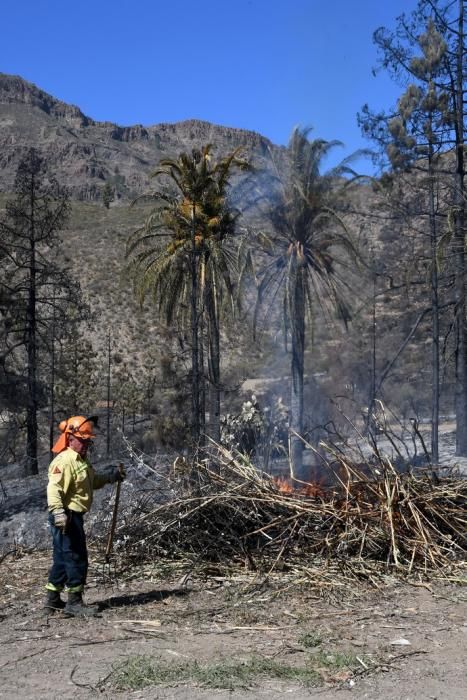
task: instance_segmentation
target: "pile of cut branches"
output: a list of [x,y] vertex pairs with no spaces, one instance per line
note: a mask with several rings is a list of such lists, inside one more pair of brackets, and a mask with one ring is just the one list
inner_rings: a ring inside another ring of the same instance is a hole
[[283,484],[258,470],[244,458],[219,447],[216,454],[193,465],[178,459],[172,472],[174,498],[143,513],[129,517],[118,531],[123,562],[129,566],[150,561],[175,560],[200,569],[242,566],[265,573],[288,570],[297,573],[322,568],[326,562],[351,568],[358,577],[370,578],[375,570],[405,575],[416,574],[444,574],[465,563],[467,550],[467,480],[454,476],[436,477],[428,471],[414,474],[399,474],[388,461],[381,460],[377,468],[366,465],[364,470],[338,457],[339,487],[331,489],[303,487],[284,490]]

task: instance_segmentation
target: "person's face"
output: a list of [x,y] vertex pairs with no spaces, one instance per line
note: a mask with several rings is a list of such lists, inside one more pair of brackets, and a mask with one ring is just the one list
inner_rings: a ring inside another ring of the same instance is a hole
[[89,446],[91,443],[91,439],[86,439],[80,438],[74,435],[70,435],[68,441],[69,447],[79,454],[83,458],[86,456]]

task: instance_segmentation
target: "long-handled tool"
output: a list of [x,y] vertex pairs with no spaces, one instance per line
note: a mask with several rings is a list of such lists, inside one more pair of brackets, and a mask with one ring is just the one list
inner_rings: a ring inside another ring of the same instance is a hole
[[[105,561],[108,562],[112,548],[114,535],[116,527],[117,518],[120,495],[121,485],[121,480],[117,480],[115,498],[112,516],[111,527],[109,533],[105,555]],[[118,463],[118,468],[121,473],[124,471],[124,466],[121,462],[119,465]]]

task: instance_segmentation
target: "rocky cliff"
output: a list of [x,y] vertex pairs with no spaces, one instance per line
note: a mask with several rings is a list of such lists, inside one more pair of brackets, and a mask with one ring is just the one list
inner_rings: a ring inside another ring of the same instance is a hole
[[115,188],[118,200],[125,201],[147,190],[150,173],[161,158],[177,156],[179,152],[210,142],[218,156],[241,146],[244,155],[258,168],[269,168],[269,152],[280,150],[259,134],[243,130],[218,126],[205,122],[190,120],[172,124],[120,126],[110,122],[97,122],[83,114],[79,108],[60,101],[20,77],[0,73],[0,192],[11,192],[18,163],[27,149],[33,145],[41,151],[62,183],[68,187],[73,199],[88,201],[100,200],[105,183],[109,181]]

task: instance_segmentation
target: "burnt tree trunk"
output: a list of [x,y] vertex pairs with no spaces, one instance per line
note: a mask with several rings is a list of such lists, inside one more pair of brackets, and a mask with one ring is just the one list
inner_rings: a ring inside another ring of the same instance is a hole
[[37,330],[36,313],[36,246],[34,224],[34,182],[31,186],[30,236],[29,240],[30,244],[29,259],[29,285],[26,318],[26,346],[28,369],[27,368],[28,398],[26,410],[26,454],[25,475],[29,476],[39,473],[37,461],[37,411],[38,407],[37,392],[37,343],[36,334]]
[[37,346],[36,291],[36,242],[35,219],[35,173],[31,172],[30,194],[29,231],[29,267],[28,296],[26,312],[26,341],[27,363],[27,382],[28,392],[26,414],[27,439],[26,452],[25,475],[38,475],[38,461],[37,454],[38,440],[37,417],[38,406],[37,385]]
[[456,324],[456,454],[460,456],[467,456],[467,344],[466,321],[466,293],[465,244],[466,238],[464,228],[465,223],[464,158],[464,13],[463,0],[459,0],[459,7],[457,47],[456,86],[455,90],[456,138],[456,168],[454,192],[454,230],[455,264]]
[[431,303],[432,325],[432,404],[431,427],[431,460],[433,464],[437,464],[439,460],[439,407],[440,397],[439,374],[439,294],[437,249],[438,245],[437,236],[437,229],[435,205],[435,175],[433,165],[433,147],[430,143],[429,164],[429,214],[431,261]]

